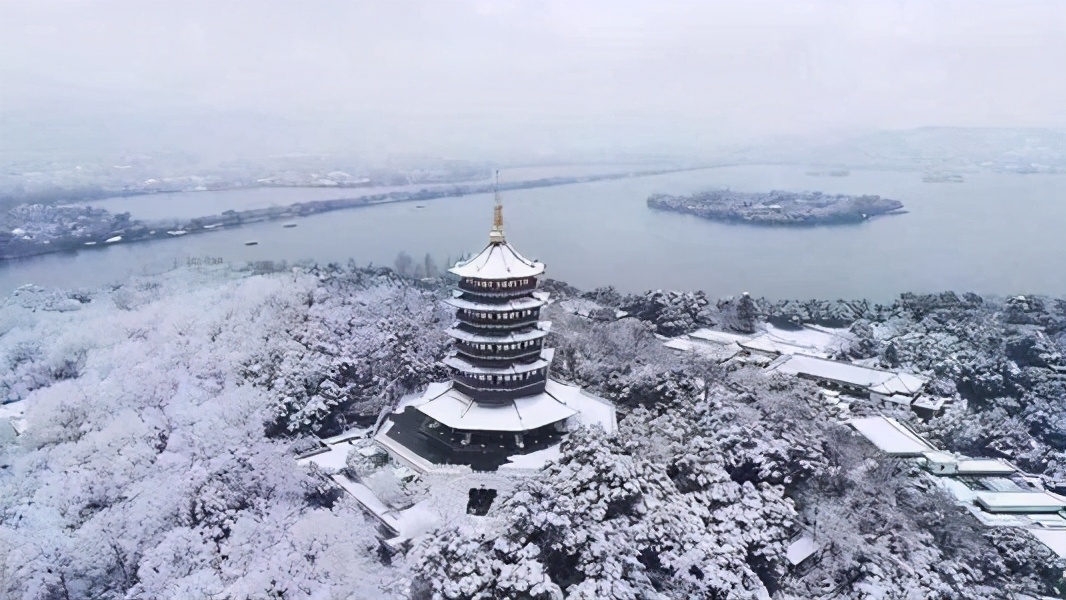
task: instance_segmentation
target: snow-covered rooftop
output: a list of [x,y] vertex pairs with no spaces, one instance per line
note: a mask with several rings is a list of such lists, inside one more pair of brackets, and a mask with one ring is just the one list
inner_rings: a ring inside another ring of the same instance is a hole
[[786,559],[794,566],[798,565],[816,552],[820,546],[808,534],[804,534],[793,541],[786,550]]
[[919,456],[926,452],[932,451],[933,448],[911,431],[893,419],[879,416],[850,419],[848,423],[872,443],[887,454],[898,456]]
[[523,331],[500,336],[494,336],[478,334],[460,329],[457,321],[453,326],[445,331],[446,334],[453,338],[468,342],[479,343],[509,343],[527,341],[542,338],[548,335],[551,325],[551,321],[538,321],[532,330]]
[[747,341],[751,339],[751,335],[746,335],[703,328],[690,333],[689,337],[713,343],[724,345]]
[[573,417],[578,424],[588,426],[598,426],[611,434],[617,430],[615,408],[611,403],[585,392],[581,388],[549,379],[543,393],[516,399],[500,406],[478,404],[465,394],[453,388],[450,382],[438,382],[430,385],[422,396],[409,404],[428,416],[454,429],[484,431],[526,431]]
[[542,450],[508,457],[509,462],[501,466],[500,469],[506,471],[519,471],[538,470],[542,468],[550,461],[559,459],[561,455],[561,444],[556,444]]
[[958,459],[952,454],[948,452],[937,450],[926,452],[922,455],[931,463],[957,465]]
[[1034,528],[1028,530],[1032,535],[1058,555],[1061,558],[1066,558],[1066,529],[1046,529]]
[[5,421],[9,422],[11,428],[18,434],[24,433],[26,426],[26,421],[24,417],[25,409],[25,405],[24,401],[11,402],[0,404],[0,421]]
[[679,337],[665,341],[664,346],[671,349],[685,352],[692,351],[721,362],[733,357],[741,351],[741,347],[734,343],[723,344],[716,342],[710,342],[702,340],[683,337]]
[[477,302],[458,297],[446,298],[445,303],[455,308],[471,310],[478,310],[498,312],[531,309],[543,306],[547,303],[548,293],[544,292],[534,292],[531,297],[521,298],[502,303],[493,303]]
[[1016,471],[1014,467],[999,460],[993,459],[960,459],[957,465],[957,474],[962,475],[993,474],[1010,474]]
[[337,435],[327,438],[323,438],[322,442],[328,445],[332,445],[348,441],[354,439],[359,439],[368,437],[372,433],[373,429],[369,427],[354,427],[356,428],[351,428]]
[[1066,499],[1046,491],[1013,491],[1009,492],[975,492],[975,502],[983,508],[991,512],[1036,513],[1053,512],[1066,509]]
[[424,395],[424,401],[413,403],[419,411],[449,427],[461,430],[518,432],[530,430],[570,418],[578,412],[546,392],[513,400],[501,405],[487,405],[479,403],[446,383],[446,389],[434,396]]
[[[767,324],[765,333],[734,340],[746,349],[762,353],[783,355],[802,354],[820,357],[824,357],[846,346],[851,336],[846,330],[838,330],[808,326],[797,329],[784,329]],[[713,332],[719,339],[723,332]]]
[[453,274],[466,278],[489,279],[507,279],[538,276],[544,272],[544,265],[539,262],[529,260],[522,256],[507,242],[494,242],[489,244],[477,255],[466,261],[458,263],[448,270]]
[[547,367],[553,359],[554,353],[554,348],[547,348],[542,350],[540,356],[537,360],[527,363],[512,363],[504,368],[495,368],[478,366],[471,363],[460,356],[454,355],[448,356],[442,360],[443,364],[467,373],[490,375],[509,375],[526,373]]
[[917,393],[928,381],[924,378],[904,373],[897,373],[850,364],[802,354],[796,354],[776,363],[770,368],[779,372],[795,375],[803,375],[869,389],[871,392],[890,396],[896,394],[906,395]]
[[303,465],[312,463],[316,464],[324,470],[328,472],[335,472],[343,469],[346,465],[346,459],[349,452],[353,447],[348,444],[342,443],[330,447],[327,451],[298,459],[297,463]]

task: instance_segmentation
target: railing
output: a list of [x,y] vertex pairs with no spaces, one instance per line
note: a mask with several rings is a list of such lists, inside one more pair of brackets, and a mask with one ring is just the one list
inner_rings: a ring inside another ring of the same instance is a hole
[[458,290],[465,292],[488,297],[510,297],[526,295],[535,290],[537,285],[534,279],[532,283],[522,286],[518,286],[506,288],[496,287],[482,287],[474,285],[470,282],[462,279],[457,285]]
[[544,391],[547,379],[544,374],[534,376],[529,379],[509,382],[492,382],[475,380],[458,373],[452,373],[453,385],[459,391],[475,398],[479,401],[489,403],[497,402],[502,404],[514,398],[524,396],[536,394]]
[[510,329],[536,324],[539,320],[539,310],[534,310],[534,314],[525,317],[493,319],[473,316],[468,312],[461,310],[456,313],[459,322],[478,327],[486,327]]
[[456,342],[454,346],[459,353],[470,358],[485,361],[508,360],[513,360],[528,357],[533,357],[539,355],[542,350],[541,344],[510,350],[482,350],[461,342]]

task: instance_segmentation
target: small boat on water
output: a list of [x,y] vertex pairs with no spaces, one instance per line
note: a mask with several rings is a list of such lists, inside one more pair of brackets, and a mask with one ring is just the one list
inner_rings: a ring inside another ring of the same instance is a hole
[[186,235],[188,231],[182,230],[171,230],[173,231],[169,231],[165,232],[169,235],[174,236],[179,236]]
[[253,240],[249,240],[251,241],[246,241],[244,244],[247,246],[253,246],[258,245],[258,242]]
[[422,209],[426,207],[426,205],[422,204],[414,206],[417,209]]
[[285,228],[293,228],[297,226],[297,224],[296,223],[288,222],[286,223],[284,223],[283,226]]

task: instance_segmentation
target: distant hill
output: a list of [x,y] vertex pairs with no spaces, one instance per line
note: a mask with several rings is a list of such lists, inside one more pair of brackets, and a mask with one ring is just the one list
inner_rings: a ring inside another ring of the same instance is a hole
[[932,169],[949,168],[984,168],[1025,172],[1066,172],[1066,129],[1042,128],[979,128],[925,127],[916,129],[893,131],[880,131],[841,137],[828,141],[806,137],[778,137],[733,152],[730,157],[738,162],[776,162],[860,167]]

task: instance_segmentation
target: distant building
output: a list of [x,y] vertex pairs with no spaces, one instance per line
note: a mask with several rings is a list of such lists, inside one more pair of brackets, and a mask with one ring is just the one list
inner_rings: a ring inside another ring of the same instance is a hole
[[1066,499],[1045,491],[1008,491],[1006,492],[976,492],[975,497],[975,503],[986,511],[994,513],[1022,513],[1026,514],[1047,513],[1055,513],[1066,510]]
[[892,456],[905,457],[919,457],[935,449],[917,434],[904,425],[893,419],[881,416],[850,419],[847,424],[854,428],[882,451]]
[[377,434],[374,441],[399,460],[422,472],[466,470],[493,471],[508,463],[520,462],[525,468],[542,464],[543,460],[512,460],[557,446],[573,424],[597,424],[612,432],[616,427],[614,406],[605,400],[589,395],[579,388],[553,380],[548,375],[555,350],[545,345],[551,323],[540,320],[541,309],[548,303],[548,293],[537,291],[538,277],[544,273],[544,264],[523,257],[505,240],[501,206],[498,196],[488,245],[477,255],[448,269],[460,279],[448,303],[456,309],[456,322],[446,331],[455,341],[444,363],[450,371],[450,381],[431,384],[422,394],[404,399]]
[[939,451],[931,451],[923,454],[925,461],[924,466],[930,472],[937,475],[972,476],[1005,476],[1014,474],[1018,469],[998,459],[983,459],[961,458],[947,452]]
[[843,391],[854,396],[870,399],[884,406],[905,406],[926,417],[934,415],[942,408],[945,400],[920,395],[928,381],[925,377],[861,366],[802,354],[794,354],[781,357],[769,366],[768,370],[784,373],[816,381],[822,386]]

